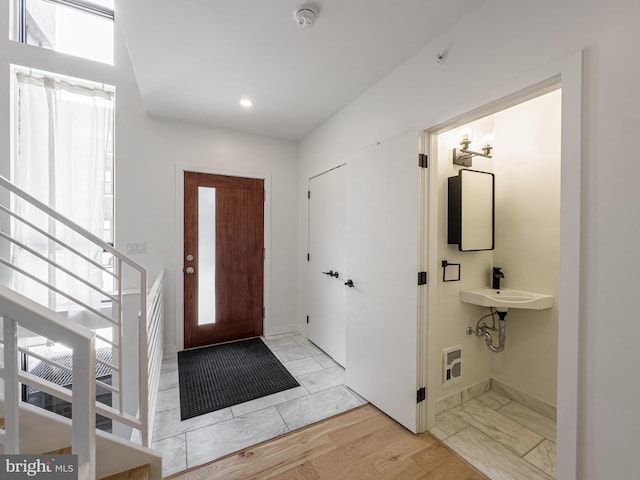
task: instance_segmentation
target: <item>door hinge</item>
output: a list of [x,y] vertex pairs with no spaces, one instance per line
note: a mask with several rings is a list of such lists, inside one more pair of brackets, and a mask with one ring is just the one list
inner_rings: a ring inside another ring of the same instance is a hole
[[422,272],[418,272],[418,285],[426,285],[428,282],[428,272],[424,271],[420,271]]
[[426,400],[426,389],[425,387],[421,387],[421,388],[417,390],[417,403],[421,403],[422,401]]
[[419,156],[418,163],[420,168],[428,168],[428,155],[426,154],[419,154]]
[[306,319],[306,323],[309,324],[309,317],[307,314]]
[[263,307],[262,310],[262,317],[264,320],[266,312],[266,307]]
[[310,255],[308,252],[307,256],[307,260],[309,263],[310,259]]
[[310,199],[311,197],[311,193],[309,189],[307,193],[307,198]]
[[267,260],[266,259],[266,248],[263,248],[263,261]]

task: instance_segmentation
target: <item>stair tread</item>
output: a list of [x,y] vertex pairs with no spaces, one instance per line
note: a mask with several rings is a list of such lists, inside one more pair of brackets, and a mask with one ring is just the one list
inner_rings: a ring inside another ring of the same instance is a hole
[[[150,480],[150,465],[147,464],[128,470],[100,479],[101,480]],[[62,448],[42,453],[46,455],[72,455],[72,446],[68,446]],[[0,429],[5,429],[5,419],[0,417]]]
[[102,479],[100,480],[149,480],[150,474],[150,465],[148,464],[118,473]]

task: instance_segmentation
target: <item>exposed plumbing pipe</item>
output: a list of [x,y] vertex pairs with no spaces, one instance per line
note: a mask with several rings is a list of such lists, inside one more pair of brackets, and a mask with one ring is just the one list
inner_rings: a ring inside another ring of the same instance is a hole
[[493,343],[493,339],[490,332],[491,328],[486,324],[476,328],[474,332],[470,326],[468,332],[469,334],[474,333],[478,336],[484,336],[486,345],[492,352],[499,353],[504,350],[506,341],[506,318],[507,312],[498,311],[497,313],[499,317],[498,334],[498,344],[496,347]]
[[506,312],[498,312],[499,318],[499,328],[498,339],[499,341],[497,346],[493,346],[493,339],[488,331],[484,328],[485,341],[487,346],[492,352],[499,353],[503,351],[505,347],[506,339],[506,332],[505,334],[506,326]]

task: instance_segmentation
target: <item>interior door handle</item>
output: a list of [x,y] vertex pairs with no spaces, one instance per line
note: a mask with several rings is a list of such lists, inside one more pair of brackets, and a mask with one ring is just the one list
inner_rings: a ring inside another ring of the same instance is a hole
[[339,277],[339,273],[338,272],[334,272],[331,270],[328,272],[322,272],[323,274],[328,275],[332,277],[338,278]]
[[353,279],[348,279],[346,283],[345,281],[345,285],[349,287],[350,288],[354,288],[355,286],[353,281],[351,280]]

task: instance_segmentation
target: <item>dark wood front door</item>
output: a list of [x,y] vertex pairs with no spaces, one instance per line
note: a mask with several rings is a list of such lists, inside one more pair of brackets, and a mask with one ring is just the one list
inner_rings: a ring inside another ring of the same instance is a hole
[[189,348],[261,335],[263,331],[264,219],[264,180],[258,179],[185,172],[184,177],[184,258],[183,266],[184,288],[184,314],[185,348]]

